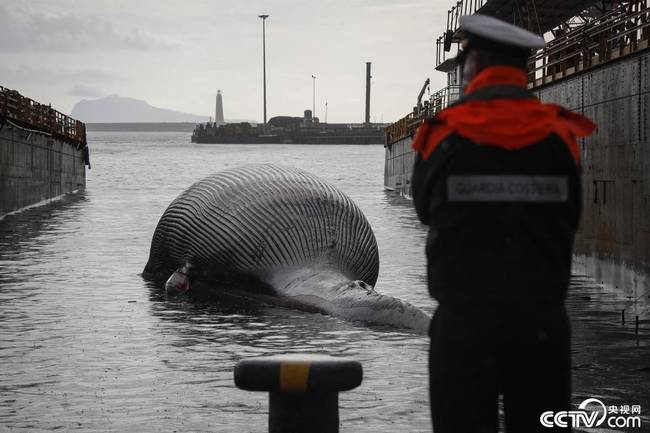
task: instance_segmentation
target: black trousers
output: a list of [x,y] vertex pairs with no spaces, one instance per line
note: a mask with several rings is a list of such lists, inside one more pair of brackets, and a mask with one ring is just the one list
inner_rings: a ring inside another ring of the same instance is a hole
[[[430,374],[430,399],[434,433],[465,432],[498,432],[498,396],[503,395],[506,432],[511,433],[551,432],[556,430],[541,426],[540,416],[543,412],[570,410],[570,329],[567,314],[563,305],[524,309],[509,307],[459,307],[439,306],[431,323]],[[566,432],[570,429],[557,430]]]

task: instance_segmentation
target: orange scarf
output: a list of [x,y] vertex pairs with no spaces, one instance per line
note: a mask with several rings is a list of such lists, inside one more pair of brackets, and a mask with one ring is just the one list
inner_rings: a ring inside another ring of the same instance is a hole
[[[593,122],[580,114],[574,113],[554,104],[545,104],[535,98],[525,99],[504,99],[468,101],[448,108],[438,113],[433,122],[424,121],[417,130],[412,146],[426,160],[442,141],[454,132],[480,145],[492,146],[510,150],[518,150],[542,140],[552,133],[556,133],[567,145],[575,161],[579,164],[580,154],[577,138],[589,136],[597,127]],[[485,69],[472,80],[465,89],[466,95],[481,88],[499,85],[508,85],[526,88],[527,78],[525,72],[516,68],[504,66],[498,66]]]

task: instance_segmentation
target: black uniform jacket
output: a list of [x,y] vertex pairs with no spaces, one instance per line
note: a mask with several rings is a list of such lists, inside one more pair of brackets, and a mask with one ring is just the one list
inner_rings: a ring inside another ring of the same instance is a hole
[[[477,144],[453,132],[440,143],[426,161],[419,154],[416,160],[412,181],[414,203],[420,221],[430,227],[426,246],[429,291],[441,304],[458,305],[561,304],[565,298],[569,282],[573,242],[581,211],[581,184],[578,164],[572,156],[565,142],[553,132],[545,138],[517,150]],[[472,100],[500,98],[535,98],[526,89],[506,86],[477,90],[459,101],[460,105]]]

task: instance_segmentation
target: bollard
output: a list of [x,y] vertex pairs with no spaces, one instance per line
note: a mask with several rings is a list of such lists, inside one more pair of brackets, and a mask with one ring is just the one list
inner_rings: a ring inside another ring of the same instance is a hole
[[358,361],[321,355],[293,354],[275,356],[251,358],[240,360],[235,367],[234,376],[236,386],[244,390],[269,392],[269,433],[339,433],[338,392],[354,389],[362,382],[362,366]]

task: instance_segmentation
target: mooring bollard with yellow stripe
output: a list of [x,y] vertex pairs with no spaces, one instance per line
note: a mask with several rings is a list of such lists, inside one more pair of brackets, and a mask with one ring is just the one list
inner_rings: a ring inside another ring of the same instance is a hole
[[252,391],[266,391],[270,393],[269,416],[269,433],[333,433],[339,431],[338,401],[338,392],[354,389],[362,382],[362,366],[358,361],[321,355],[294,354],[244,359],[238,362],[234,370],[235,384],[242,389]]

